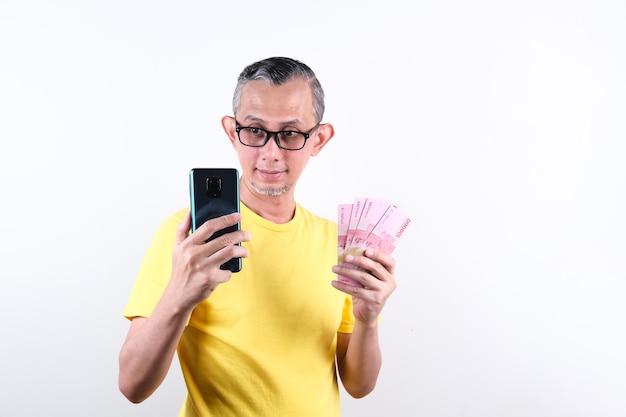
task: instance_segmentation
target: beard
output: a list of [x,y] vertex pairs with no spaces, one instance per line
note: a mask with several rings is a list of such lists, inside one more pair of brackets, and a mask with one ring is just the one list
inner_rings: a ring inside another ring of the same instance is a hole
[[262,195],[267,196],[274,197],[282,195],[289,191],[291,188],[291,184],[285,184],[284,186],[276,188],[272,187],[261,187],[252,181],[251,185],[256,192]]

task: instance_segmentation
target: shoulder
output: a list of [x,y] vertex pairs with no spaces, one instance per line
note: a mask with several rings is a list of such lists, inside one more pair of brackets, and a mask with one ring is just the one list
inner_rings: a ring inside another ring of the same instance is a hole
[[161,236],[165,236],[168,241],[170,236],[175,236],[176,231],[178,226],[184,219],[186,215],[190,208],[184,208],[177,211],[171,213],[164,218],[158,227],[156,233],[157,237]]
[[189,207],[185,207],[167,215],[163,221],[163,224],[176,224],[176,226],[183,221],[186,215],[189,211]]

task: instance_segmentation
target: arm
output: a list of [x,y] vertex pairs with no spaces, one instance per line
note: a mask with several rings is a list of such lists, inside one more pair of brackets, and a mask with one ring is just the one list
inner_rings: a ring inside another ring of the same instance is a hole
[[337,266],[332,267],[334,272],[361,283],[363,287],[352,286],[338,281],[331,282],[335,288],[352,295],[355,326],[352,334],[338,333],[337,346],[337,354],[338,371],[345,389],[352,397],[359,398],[368,395],[375,387],[382,361],[378,337],[378,320],[386,301],[396,287],[394,275],[395,261],[391,256],[370,249],[362,256],[347,256],[345,260],[360,269],[348,268]]
[[210,296],[218,285],[229,280],[232,273],[227,270],[221,270],[220,265],[234,257],[248,257],[247,250],[242,246],[234,246],[235,243],[249,240],[249,233],[241,231],[226,234],[205,244],[205,240],[216,231],[237,223],[241,218],[240,214],[236,213],[207,221],[190,236],[190,215],[178,226],[172,257],[172,271],[170,280],[162,296],[149,317],[137,317],[133,318],[125,341],[119,354],[119,389],[131,402],[138,403],[149,397],[163,381],[171,364],[180,338],[195,306]]
[[183,314],[171,315],[166,311],[159,312],[156,307],[150,318],[140,317],[133,318],[119,357],[119,388],[129,401],[136,403],[141,402],[150,396],[163,381],[171,364],[177,345],[186,323]]

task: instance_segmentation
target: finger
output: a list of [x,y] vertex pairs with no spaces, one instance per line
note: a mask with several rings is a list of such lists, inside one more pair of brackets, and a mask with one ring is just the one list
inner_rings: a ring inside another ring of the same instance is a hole
[[348,284],[344,282],[337,280],[333,280],[332,282],[331,280],[331,285],[335,288],[347,294],[349,294],[355,296],[364,291],[365,289],[364,287]]
[[380,280],[385,280],[392,276],[395,268],[395,259],[389,255],[374,250],[368,249],[363,256],[347,255],[344,260],[362,269],[369,271]]
[[[376,294],[380,292],[378,289],[365,286],[361,286],[350,284],[337,280],[331,281],[331,285],[335,288],[343,292],[352,296],[368,302],[376,302],[377,298]],[[372,276],[372,280],[380,282],[373,277]]]
[[[200,272],[208,277],[211,276],[210,281],[217,283],[222,283],[228,281],[231,277],[231,272],[227,269],[221,269],[221,266],[230,260],[236,258],[247,258],[249,253],[246,247],[235,245],[229,245],[217,251],[205,256],[196,257],[192,269],[195,271]],[[207,248],[210,244],[197,246],[197,248]]]
[[231,246],[240,244],[240,243],[249,241],[251,238],[250,234],[246,231],[242,230],[232,232],[223,234],[218,237],[212,241],[213,244],[218,245],[218,248]]
[[182,242],[188,237],[191,226],[191,218],[190,211],[187,211],[185,217],[181,223],[177,227],[175,240],[176,244],[180,244]]
[[390,255],[380,251],[375,250],[369,247],[364,254],[367,258],[371,259],[383,265],[386,270],[393,274],[395,268],[396,262],[394,257]]
[[198,255],[206,260],[210,266],[218,267],[232,258],[244,258],[248,257],[248,250],[238,243],[250,241],[250,233],[240,230],[238,231],[224,234],[208,242],[196,246]]
[[192,236],[193,242],[197,244],[203,244],[208,239],[217,231],[221,230],[234,225],[241,221],[241,213],[233,213],[208,220],[195,230]]
[[221,265],[233,258],[247,258],[249,254],[248,250],[244,246],[236,245],[228,245],[215,252],[214,258],[217,263],[217,265]]
[[[380,288],[381,284],[380,280],[376,277],[371,274],[368,270],[363,269],[359,267],[354,267],[357,265],[347,266],[344,264],[333,266],[332,270],[337,274],[342,277],[344,277],[356,282],[365,288],[370,289],[375,289]],[[346,284],[346,285],[350,286],[350,284]]]

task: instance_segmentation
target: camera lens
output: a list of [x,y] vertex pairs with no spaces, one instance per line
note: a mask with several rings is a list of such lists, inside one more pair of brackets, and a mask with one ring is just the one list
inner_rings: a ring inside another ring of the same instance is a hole
[[207,179],[207,191],[209,196],[212,197],[219,197],[221,194],[221,178],[217,177],[210,177],[208,178]]

